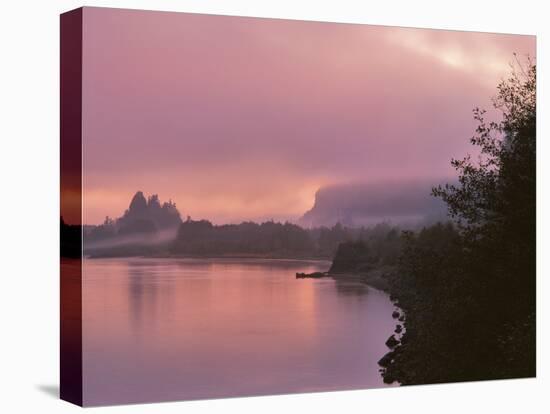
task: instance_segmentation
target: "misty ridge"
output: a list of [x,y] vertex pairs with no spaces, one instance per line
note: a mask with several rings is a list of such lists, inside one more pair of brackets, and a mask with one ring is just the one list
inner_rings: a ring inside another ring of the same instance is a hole
[[429,180],[394,180],[394,181],[360,182],[333,185],[320,188],[316,193],[314,206],[299,219],[299,224],[307,227],[332,226],[338,223],[350,227],[371,226],[381,222],[388,222],[406,229],[413,229],[447,219],[447,208],[442,200],[431,196],[431,189],[439,183]]
[[340,243],[384,237],[409,229],[416,229],[435,222],[446,220],[445,204],[430,195],[431,185],[426,181],[393,182],[340,184],[320,188],[317,192],[313,207],[294,223],[269,221],[258,223],[247,221],[237,224],[216,225],[207,220],[192,220],[189,216],[184,222],[174,202],[170,201],[161,203],[157,195],[145,196],[140,190],[133,196],[128,208],[121,217],[114,219],[107,217],[102,225],[84,225],[83,230],[83,249],[85,255],[93,257],[143,256],[222,256],[300,258],[332,258]]
[[182,222],[180,215],[175,203],[170,200],[161,204],[157,194],[147,197],[139,190],[133,197],[128,208],[121,217],[114,219],[107,216],[103,224],[96,226],[87,224],[83,228],[83,245],[85,253],[114,256],[125,255],[141,255],[155,253],[173,241],[176,236],[179,226]]

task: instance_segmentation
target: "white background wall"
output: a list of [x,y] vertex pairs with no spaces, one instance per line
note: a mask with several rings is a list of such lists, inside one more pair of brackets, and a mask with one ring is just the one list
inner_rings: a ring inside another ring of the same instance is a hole
[[[0,23],[0,380],[0,411],[7,413],[74,412],[77,408],[53,397],[58,381],[58,183],[58,161],[59,47],[58,14],[83,5],[78,1],[60,0],[8,1],[1,2]],[[538,34],[539,146],[539,240],[538,378],[534,380],[519,380],[345,392],[113,407],[101,409],[110,412],[169,412],[206,413],[222,411],[226,413],[337,412],[377,412],[438,413],[491,412],[514,413],[530,410],[541,412],[550,405],[546,396],[550,391],[548,348],[548,321],[549,283],[542,279],[549,274],[548,248],[549,221],[542,213],[548,206],[549,163],[547,138],[549,130],[549,63],[550,27],[544,1],[464,0],[456,1],[398,0],[379,2],[370,1],[242,0],[197,0],[181,1],[155,0],[98,1],[88,0],[85,5],[167,10],[224,14],[469,30]]]

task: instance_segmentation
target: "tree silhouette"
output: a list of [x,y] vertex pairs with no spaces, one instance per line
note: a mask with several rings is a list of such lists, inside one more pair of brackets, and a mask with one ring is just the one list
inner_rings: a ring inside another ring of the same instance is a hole
[[535,376],[536,191],[536,65],[528,58],[526,68],[517,59],[510,76],[499,84],[493,104],[503,118],[499,121],[485,121],[486,111],[476,108],[473,113],[479,125],[470,142],[480,150],[480,156],[474,160],[471,156],[451,161],[458,173],[458,184],[433,188],[433,194],[445,201],[455,225],[450,227],[435,226],[416,234],[405,234],[405,245],[398,270],[392,279],[392,294],[407,313],[407,330],[400,345],[381,360],[385,381],[408,384]]

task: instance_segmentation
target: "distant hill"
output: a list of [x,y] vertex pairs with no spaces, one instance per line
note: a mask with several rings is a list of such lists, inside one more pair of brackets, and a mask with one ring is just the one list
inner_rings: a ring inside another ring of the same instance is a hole
[[127,210],[117,219],[106,218],[103,224],[96,226],[87,225],[84,229],[84,249],[86,254],[115,255],[131,255],[149,253],[153,252],[150,246],[161,245],[173,240],[182,222],[180,214],[175,204],[171,200],[162,204],[156,194],[147,197],[139,190],[133,197]]
[[[261,223],[247,222],[217,225],[205,220],[196,221],[189,219],[183,222],[175,204],[170,201],[161,203],[157,195],[145,196],[140,190],[133,196],[126,211],[117,219],[107,217],[102,225],[87,225],[83,227],[84,255],[98,257],[142,256],[234,256],[301,258],[321,258],[332,259],[341,243],[363,240],[368,245],[374,240],[394,239],[401,230],[396,226],[405,218],[421,225],[428,217],[444,216],[445,212],[429,194],[429,187],[408,186],[378,187],[358,185],[328,187],[318,191],[314,207],[303,216],[301,225],[268,221]],[[368,254],[370,260],[372,253],[377,259],[393,254],[393,243],[375,242],[376,246],[384,245],[384,254],[371,249]],[[346,260],[335,263],[338,267],[351,265]],[[349,244],[339,254],[345,256]]]
[[317,190],[313,207],[302,216],[298,221],[300,225],[310,228],[322,226],[332,226],[337,223],[350,227],[370,226],[382,222],[387,222],[404,227],[415,227],[446,219],[446,206],[439,200],[430,195],[432,186],[437,183],[421,181],[399,182],[359,183],[327,186]]
[[151,195],[147,200],[141,191],[138,191],[132,199],[128,209],[124,213],[116,222],[119,234],[148,233],[172,228],[176,228],[182,223],[180,214],[175,205],[172,201],[164,202],[162,206],[157,195]]

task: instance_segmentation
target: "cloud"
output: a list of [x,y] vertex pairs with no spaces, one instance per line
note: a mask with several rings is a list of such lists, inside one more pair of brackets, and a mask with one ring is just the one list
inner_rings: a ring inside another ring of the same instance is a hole
[[313,205],[315,192],[321,186],[348,181],[450,176],[449,160],[470,151],[468,140],[475,128],[470,112],[475,105],[488,106],[499,75],[492,65],[506,65],[519,45],[534,53],[534,38],[356,25],[148,12],[85,8],[83,107],[85,222],[100,223],[106,215],[116,216],[126,207],[126,200],[138,189],[176,200],[183,214],[212,219],[216,222],[262,217],[297,217]]
[[439,183],[432,180],[403,179],[396,181],[385,180],[373,182],[361,182],[333,185],[321,188],[316,194],[315,203],[311,209],[305,213],[300,222],[308,227],[331,226],[337,223],[356,226],[363,225],[367,226],[386,221],[400,225],[416,225],[430,221],[445,220],[447,216],[447,210],[443,202],[431,195],[431,188]]
[[474,80],[482,84],[486,87],[494,88],[496,80],[507,76],[510,70],[510,64],[514,61],[513,52],[523,57],[530,54],[533,56],[535,51],[535,36],[499,34],[476,32],[464,32],[437,30],[424,30],[401,28],[396,28],[388,31],[387,35],[390,42],[397,47],[406,48],[416,53],[430,58],[439,63],[452,69],[465,72],[472,76]]

